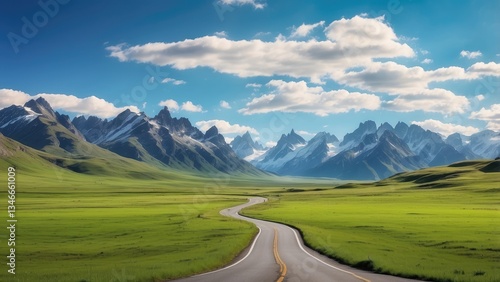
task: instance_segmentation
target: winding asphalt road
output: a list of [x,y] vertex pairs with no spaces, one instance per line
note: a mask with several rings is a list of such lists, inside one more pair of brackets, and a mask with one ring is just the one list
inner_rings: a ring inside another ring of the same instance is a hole
[[305,246],[297,231],[285,225],[249,218],[239,215],[240,209],[264,202],[268,199],[259,197],[249,198],[249,203],[222,210],[220,214],[254,223],[260,230],[250,247],[231,264],[218,270],[174,281],[183,282],[231,282],[235,281],[242,282],[269,282],[273,281],[282,282],[316,281],[321,282],[329,281],[350,282],[393,282],[418,281],[391,276],[376,274],[355,269],[341,264],[320,254]]

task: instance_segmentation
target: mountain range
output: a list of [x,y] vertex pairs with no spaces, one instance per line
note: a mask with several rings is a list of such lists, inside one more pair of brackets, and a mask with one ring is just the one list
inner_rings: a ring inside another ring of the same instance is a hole
[[[500,156],[500,133],[487,130],[469,136],[465,136],[457,133],[444,138],[438,134],[414,124],[408,125],[402,122],[398,122],[395,127],[386,122],[378,126],[372,120],[361,123],[352,133],[347,133],[341,141],[335,136],[325,132],[320,132],[307,142],[293,130],[288,134],[283,134],[275,146],[264,152],[260,152],[259,156],[249,161],[260,169],[282,175],[317,177],[329,177],[341,179],[362,180],[376,180],[383,179],[400,172],[415,170],[426,167],[446,165],[463,160],[482,159],[493,159]],[[250,148],[253,141],[249,135],[242,139],[236,138],[238,146],[232,146],[236,150],[243,147]],[[240,140],[245,140],[249,145],[242,145]]]
[[[97,158],[104,158],[117,155],[123,158],[132,159],[158,167],[169,168],[207,173],[239,173],[259,175],[264,173],[238,157],[227,143],[216,127],[212,127],[204,133],[194,126],[185,118],[172,118],[167,108],[162,109],[155,118],[149,118],[143,113],[136,113],[126,110],[110,121],[94,117],[76,117],[72,120],[67,116],[54,111],[46,100],[40,98],[28,101],[23,107],[14,105],[0,110],[0,133],[7,137],[27,146],[59,157],[74,159]],[[82,170],[82,167],[74,167],[75,170]]]
[[229,145],[215,126],[203,133],[186,118],[173,118],[166,106],[154,117],[149,117],[143,113],[137,113],[126,110],[111,120],[90,116],[79,116],[72,119],[53,110],[49,103],[41,97],[27,102],[24,106],[13,105],[0,110],[0,131],[2,144],[12,144],[0,148],[5,156],[9,155],[8,148],[30,148],[36,150],[38,158],[79,173],[94,173],[111,168],[120,169],[119,163],[132,167],[145,163],[150,167],[206,173],[218,173],[263,175],[267,172],[282,175],[318,177],[359,180],[374,180],[383,179],[400,172],[435,166],[446,165],[463,160],[482,159],[493,159],[500,156],[500,133],[488,130],[467,136],[456,133],[445,137],[414,124],[408,125],[399,121],[394,127],[388,123],[383,123],[378,126],[372,121],[361,122],[356,130],[347,134],[340,140],[335,136],[326,132],[317,133],[313,138],[307,141],[293,130],[288,134],[283,134],[274,147],[266,148],[253,140],[249,132],[235,138]]

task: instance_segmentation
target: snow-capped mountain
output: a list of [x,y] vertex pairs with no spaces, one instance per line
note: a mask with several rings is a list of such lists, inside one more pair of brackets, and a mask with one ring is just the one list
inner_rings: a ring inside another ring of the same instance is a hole
[[500,134],[491,131],[487,131],[475,134],[470,137],[458,135],[450,135],[445,141],[441,135],[414,124],[410,125],[399,121],[394,128],[388,123],[383,123],[377,128],[374,121],[366,121],[351,133],[346,134],[342,142],[328,140],[328,133],[320,133],[308,142],[290,142],[287,136],[283,135],[276,147],[272,148],[261,158],[252,162],[259,168],[283,175],[314,176],[335,177],[343,179],[380,179],[399,172],[431,166],[445,165],[467,159],[494,158],[500,155]]
[[484,158],[491,159],[496,158],[500,156],[500,133],[489,130],[484,130],[486,131],[479,132],[470,136],[467,146],[476,154]]
[[345,135],[342,141],[339,145],[342,149],[343,150],[348,150],[357,146],[363,140],[366,135],[374,133],[377,131],[376,123],[370,120],[363,123],[360,123],[359,127],[353,132]]
[[208,172],[245,173],[260,174],[263,173],[244,160],[239,159],[214,126],[204,134],[190,123],[186,118],[172,118],[167,108],[161,110],[155,118],[149,118],[143,113],[139,114],[126,110],[113,119],[109,121],[94,117],[75,117],[72,122],[67,115],[62,115],[54,111],[47,101],[42,98],[31,100],[23,106],[11,106],[0,110],[0,133],[27,146],[58,156],[80,158],[89,156],[105,158],[107,156],[119,154],[124,157],[131,158],[159,166],[168,166],[180,169],[185,169]]
[[270,149],[264,154],[260,157],[251,162],[256,166],[261,169],[272,172],[276,172],[281,169],[284,164],[295,157],[298,149],[306,145],[306,141],[300,136],[293,130],[287,135],[283,134],[277,143],[277,145]]
[[306,175],[315,176],[333,177],[341,179],[374,180],[386,178],[398,172],[418,169],[426,166],[410,149],[403,140],[398,137],[391,130],[386,130],[379,139],[377,133],[367,134],[364,138],[356,147],[343,151],[317,166],[308,171]]
[[231,147],[234,151],[239,157],[248,161],[251,161],[259,157],[265,153],[266,149],[259,143],[254,141],[251,136],[248,131],[241,136],[236,136],[230,144]]
[[314,167],[323,162],[338,152],[338,147],[339,141],[335,136],[325,132],[319,132],[310,140],[309,140],[305,146],[299,147],[293,153],[289,154],[295,156],[283,164],[276,172],[280,174],[293,175],[301,175],[305,171]]
[[79,155],[84,151],[90,150],[88,144],[82,134],[73,125],[67,115],[61,115],[53,110],[46,100],[39,98],[36,100],[30,100],[23,106],[11,106],[0,110],[0,133],[25,145],[39,150],[43,150],[60,155],[73,154]]
[[153,164],[161,164],[182,169],[194,169],[199,171],[212,172],[218,171],[227,172],[237,172],[260,173],[248,163],[238,158],[234,152],[219,133],[216,127],[212,127],[204,134],[197,128],[193,126],[187,118],[172,118],[167,107],[164,107],[154,118],[150,118],[143,113],[136,113],[126,110],[110,121],[106,121],[93,117],[86,118],[80,117],[74,119],[74,123],[85,135],[87,139],[103,148],[107,149],[120,155]]

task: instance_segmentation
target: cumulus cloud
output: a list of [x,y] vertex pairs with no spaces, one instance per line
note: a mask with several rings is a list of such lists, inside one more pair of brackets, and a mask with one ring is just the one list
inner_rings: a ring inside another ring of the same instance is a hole
[[[308,92],[304,94],[306,98],[323,97],[336,95],[334,100],[331,96],[329,101],[337,101],[340,105],[339,110],[320,107],[316,110],[293,100],[290,93],[273,92],[254,99],[239,111],[246,114],[274,111],[303,112],[312,112],[321,115],[345,111],[343,99],[351,100],[360,95],[370,95],[371,103],[377,98],[376,107],[380,106],[380,99],[374,95],[359,93],[364,92],[388,94],[395,97],[384,102],[385,109],[400,111],[420,110],[443,113],[463,113],[470,104],[466,98],[444,89],[433,89],[428,86],[432,83],[459,80],[474,80],[489,76],[500,77],[500,63],[490,62],[478,62],[467,68],[452,66],[426,70],[420,66],[406,66],[390,60],[402,57],[415,57],[415,51],[406,44],[403,36],[398,36],[386,22],[384,17],[368,18],[364,15],[336,20],[328,24],[321,22],[313,24],[302,24],[291,33],[295,36],[288,38],[280,34],[274,41],[264,41],[260,39],[246,40],[235,40],[214,36],[207,36],[175,42],[159,42],[133,46],[122,44],[107,47],[110,55],[121,61],[132,61],[171,67],[182,70],[200,67],[208,67],[218,72],[235,75],[241,77],[272,76],[286,76],[298,79],[308,79],[311,83],[322,84],[329,79],[350,88],[357,88],[360,92],[350,93],[344,90],[328,91],[324,93]],[[295,37],[306,36],[312,29],[326,25],[323,39],[303,41],[289,40]],[[463,50],[465,56],[480,56],[472,52]],[[355,105],[350,108],[354,110],[366,108],[362,100],[359,109]],[[260,84],[250,83],[245,86],[259,88]],[[427,58],[420,62],[428,65],[433,61]],[[429,54],[427,50],[417,50],[424,55]],[[247,4],[251,0],[241,0]],[[235,2],[228,0],[226,4]],[[440,100],[438,94],[443,94]]]
[[164,101],[162,101],[157,105],[162,106],[166,106],[169,110],[174,111],[182,110],[190,112],[202,112],[203,110],[202,106],[200,105],[196,105],[194,104],[190,101],[183,102],[180,106],[178,102],[172,99],[168,99]]
[[277,142],[275,141],[268,141],[263,145],[267,148],[271,148],[276,146],[277,144]]
[[180,109],[179,105],[176,101],[171,99],[166,99],[168,100],[162,101],[157,105],[164,107],[165,105],[168,109],[172,111],[176,111]]
[[191,102],[192,101],[186,101],[188,102],[184,102],[181,106],[181,109],[185,111],[192,112],[202,112],[203,110],[202,106],[200,105],[196,105]]
[[133,61],[164,66],[168,65],[181,70],[199,67],[208,67],[222,73],[227,73],[243,77],[285,75],[297,78],[305,77],[317,82],[323,77],[338,71],[355,66],[363,66],[378,58],[412,57],[415,52],[406,44],[400,43],[392,28],[383,22],[383,18],[371,19],[356,16],[351,19],[342,19],[331,23],[325,30],[326,40],[320,41],[313,40],[307,41],[289,41],[282,36],[271,42],[263,41],[259,39],[235,41],[214,36],[208,36],[167,43],[162,42],[150,43],[128,47],[123,44],[107,47],[110,55],[121,61]]
[[473,112],[470,114],[470,118],[480,120],[487,121],[487,128],[496,131],[500,131],[500,104],[494,104],[487,108],[482,107],[479,111]]
[[222,100],[221,102],[220,100],[220,107],[226,109],[231,109],[231,108],[230,104],[226,101]]
[[479,101],[483,101],[485,98],[485,96],[481,94],[479,96],[478,94],[475,98]]
[[448,136],[454,133],[459,133],[464,135],[469,136],[475,133],[479,132],[479,129],[471,126],[465,126],[449,123],[444,123],[440,121],[432,119],[426,120],[421,122],[413,121],[412,124],[415,124],[425,129],[442,134],[444,136]]
[[479,51],[469,51],[463,50],[460,53],[460,55],[461,57],[465,57],[469,59],[473,59],[482,56],[482,53]]
[[394,111],[403,112],[409,112],[421,110],[427,112],[435,112],[444,114],[463,113],[469,108],[469,100],[463,96],[457,96],[452,92],[444,89],[436,88],[434,89],[423,89],[412,94],[399,95],[394,99],[383,103],[383,108]]
[[253,0],[219,0],[218,3],[228,5],[236,5],[240,6],[245,5],[250,5],[254,7],[256,9],[262,9],[264,8],[266,4],[264,3],[260,3],[259,1]]
[[24,92],[10,89],[0,89],[0,97],[2,97],[0,104],[0,108],[4,108],[13,104],[18,105],[24,105],[27,101],[41,97],[48,101],[52,108],[56,110],[62,110],[79,115],[92,115],[104,118],[114,117],[125,110],[129,109],[134,112],[140,112],[137,106],[117,107],[103,99],[93,96],[82,98],[77,97],[73,95],[63,94],[58,94],[42,93],[32,96]]
[[314,29],[320,26],[324,26],[325,22],[326,21],[320,21],[320,22],[313,24],[303,24],[296,28],[294,28],[293,33],[292,31],[291,36],[292,38],[305,37]]
[[32,98],[30,95],[25,93],[21,91],[10,89],[0,89],[0,108],[4,108],[13,105],[23,105]]
[[500,76],[500,65],[499,63],[491,62],[487,63],[481,62],[479,62],[474,64],[470,67],[467,70],[471,78],[479,78],[482,76]]
[[243,134],[247,132],[257,135],[259,134],[257,130],[251,127],[237,124],[231,124],[228,122],[224,120],[209,120],[205,121],[202,121],[196,122],[196,126],[202,130],[202,131],[206,131],[212,127],[212,126],[216,126],[220,133],[223,134]]
[[371,110],[375,110],[379,108],[381,103],[380,98],[374,95],[355,92],[349,92],[345,90],[324,91],[322,87],[308,87],[306,81],[292,82],[287,82],[280,80],[272,80],[266,85],[274,89],[271,93],[260,96],[247,103],[245,108],[238,111],[246,115],[279,111],[284,112],[301,112],[312,113],[319,116],[326,116],[330,114],[348,112],[352,110],[357,111],[364,109]]
[[186,82],[182,80],[179,80],[171,78],[166,78],[162,80],[161,83],[171,83],[175,85],[179,85],[186,84]]

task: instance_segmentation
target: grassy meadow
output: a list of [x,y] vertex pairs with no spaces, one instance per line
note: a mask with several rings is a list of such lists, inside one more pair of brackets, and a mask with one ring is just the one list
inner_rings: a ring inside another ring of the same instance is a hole
[[[131,177],[125,178],[106,176],[88,176],[49,166],[45,171],[29,172],[25,169],[18,169],[16,177],[16,220],[16,276],[8,273],[4,262],[0,276],[0,281],[76,281],[158,281],[211,270],[229,262],[250,243],[257,229],[251,224],[219,216],[219,210],[245,202],[247,197],[225,193],[224,178],[203,179],[199,177],[174,173],[156,174],[161,180],[148,180]],[[6,231],[2,231],[0,253],[8,255]],[[0,194],[3,203],[7,201],[6,188]],[[2,217],[6,226],[6,205]],[[0,170],[7,172],[7,166],[4,162]]]
[[427,279],[435,281],[500,281],[500,173],[486,173],[479,171],[473,166],[447,168],[434,168],[403,175],[374,184],[352,184],[342,185],[334,189],[288,189],[271,195],[268,203],[246,209],[243,213],[249,216],[280,222],[295,226],[301,230],[308,245],[331,257],[348,264],[373,271],[414,278]]
[[[44,154],[20,147],[0,162],[0,171],[6,172],[0,182],[6,188],[8,166],[16,166],[16,276],[9,274],[5,263],[0,274],[0,281],[30,282],[35,281],[65,282],[116,281],[162,281],[213,270],[228,263],[248,245],[257,231],[253,225],[221,216],[219,210],[245,202],[250,195],[269,197],[269,202],[244,211],[245,215],[282,222],[298,227],[303,233],[308,245],[343,262],[379,272],[438,281],[500,281],[500,173],[482,173],[482,163],[473,163],[451,168],[434,168],[402,175],[377,183],[339,185],[331,180],[215,175],[205,177],[156,168],[136,162],[119,159],[120,164],[96,158],[75,162],[80,167],[101,168],[84,174],[61,168],[46,161]],[[0,253],[8,256],[7,233],[5,229],[0,235]],[[2,202],[7,202],[7,189],[1,189],[0,196]],[[75,160],[53,160],[70,167]],[[6,227],[7,211],[4,203],[3,219]]]

